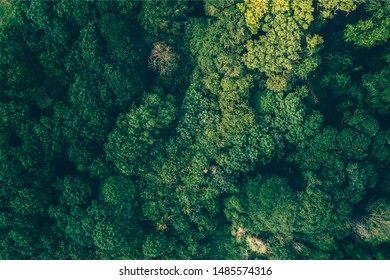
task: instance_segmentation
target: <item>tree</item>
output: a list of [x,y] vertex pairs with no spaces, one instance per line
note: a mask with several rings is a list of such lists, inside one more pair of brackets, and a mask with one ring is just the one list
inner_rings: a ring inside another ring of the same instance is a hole
[[296,196],[289,186],[286,178],[274,177],[267,179],[263,179],[260,181],[251,181],[246,185],[247,209],[248,217],[250,220],[250,231],[256,235],[262,232],[270,232],[276,236],[280,235],[284,237],[294,233],[295,227],[296,212],[298,208],[296,201]]
[[177,58],[177,56],[173,51],[172,47],[168,46],[165,42],[155,42],[149,58],[149,68],[158,73],[161,75],[167,75],[173,72],[177,66],[176,62]]
[[390,71],[388,67],[382,69],[379,73],[368,73],[363,76],[363,86],[367,95],[364,96],[370,106],[370,109],[379,113],[384,114],[389,111],[390,107],[390,90],[388,85],[385,81],[390,77]]
[[126,212],[126,215],[133,214],[127,212],[130,211],[134,208],[135,199],[136,201],[135,187],[133,182],[129,180],[129,178],[121,176],[112,176],[105,180],[102,186],[101,191],[102,200],[106,203],[113,206],[119,211]]
[[138,16],[140,22],[143,28],[149,33],[156,36],[160,34],[174,35],[178,36],[182,34],[187,15],[190,11],[190,4],[186,1],[180,0],[178,1],[143,1],[142,6],[141,12]]
[[367,207],[366,211],[366,215],[359,221],[353,223],[353,227],[355,232],[361,239],[365,241],[373,244],[377,244],[385,242],[388,242],[390,234],[390,213],[389,204],[383,198],[372,203]]
[[223,11],[226,8],[230,6],[234,5],[234,0],[205,0],[204,3],[204,8],[206,15],[213,16],[215,17],[219,15],[219,13]]
[[388,1],[381,1],[376,0],[372,1],[365,1],[364,7],[366,11],[371,15],[371,18],[364,20],[360,20],[353,24],[348,24],[345,29],[344,33],[344,37],[347,42],[353,42],[355,45],[366,48],[370,48],[376,45],[383,44],[389,39],[390,35],[390,21],[389,17],[390,13],[390,5]]
[[301,99],[308,95],[307,88],[303,88],[301,89],[297,89],[297,92],[285,94],[279,93],[276,94],[270,91],[259,92],[258,95],[257,107],[265,122],[269,123],[270,126],[280,133],[287,142],[301,147],[307,143],[306,141],[316,134],[322,123],[322,115],[317,111],[310,112]]
[[117,122],[116,128],[109,136],[107,144],[105,146],[107,157],[113,162],[120,172],[126,175],[133,175],[142,163],[148,162],[145,157],[152,148],[162,141],[162,135],[169,127],[176,117],[176,110],[173,104],[173,96],[167,96],[166,100],[162,99],[159,95],[154,93],[145,95],[143,102],[138,108],[132,108],[128,114],[119,116]]
[[248,28],[251,32],[252,34],[256,34],[260,28],[260,24],[262,19],[267,12],[268,10],[268,1],[258,0],[245,0],[243,5],[242,3],[238,4],[238,6],[239,10],[245,14],[246,24]]
[[[289,80],[294,81],[294,77],[300,80],[306,80],[308,76],[319,64],[319,58],[315,55],[323,41],[319,35],[312,36],[307,30],[314,19],[312,15],[314,10],[309,1],[286,1],[260,1],[263,6],[259,6],[251,1],[247,1],[240,6],[242,11],[247,10],[245,16],[252,18],[253,16],[252,8],[255,7],[257,16],[248,24],[253,33],[259,27],[261,22],[262,30],[265,35],[261,34],[257,40],[248,40],[246,44],[246,52],[243,58],[245,65],[250,69],[255,70],[265,74],[267,78],[266,85],[268,89],[279,92],[289,89]],[[302,38],[307,38],[307,46],[301,44]]]
[[388,259],[390,162],[388,119],[389,99],[389,1],[325,0],[309,0],[99,1],[0,0],[0,259],[384,259]]
[[357,7],[359,3],[360,2],[364,2],[364,0],[360,1],[360,0],[356,1],[352,0],[329,0],[331,1],[325,0],[319,0],[319,5],[322,9],[322,16],[326,18],[331,18],[337,15],[337,11],[341,11],[347,13],[354,11]]

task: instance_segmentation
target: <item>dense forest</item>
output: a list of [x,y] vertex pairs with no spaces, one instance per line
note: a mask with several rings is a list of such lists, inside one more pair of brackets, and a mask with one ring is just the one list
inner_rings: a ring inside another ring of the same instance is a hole
[[162,0],[156,1],[104,0],[0,0],[0,259],[390,259],[390,117],[390,0],[385,0]]

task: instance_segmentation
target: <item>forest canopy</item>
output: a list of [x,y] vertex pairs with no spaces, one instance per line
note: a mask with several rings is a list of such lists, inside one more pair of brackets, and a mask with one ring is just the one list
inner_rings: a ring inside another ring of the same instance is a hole
[[390,1],[386,0],[155,0],[132,1],[128,0],[53,0],[0,0],[0,259],[390,259]]

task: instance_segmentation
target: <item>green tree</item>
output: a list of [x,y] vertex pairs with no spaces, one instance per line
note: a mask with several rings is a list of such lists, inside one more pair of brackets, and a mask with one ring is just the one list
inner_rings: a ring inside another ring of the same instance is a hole
[[190,11],[190,6],[188,1],[180,0],[178,1],[143,1],[141,11],[138,17],[141,24],[145,30],[149,33],[153,35],[159,35],[159,33],[177,36],[182,34],[185,23],[187,16]]
[[108,158],[113,162],[120,172],[126,175],[133,175],[140,167],[142,160],[145,164],[147,160],[145,157],[151,149],[161,142],[163,134],[169,127],[176,117],[176,110],[173,104],[173,96],[168,96],[165,100],[153,92],[152,94],[146,94],[142,104],[137,108],[133,108],[128,114],[119,116],[116,127],[113,132],[109,135],[108,141],[105,147]]
[[353,227],[356,234],[363,240],[370,243],[375,244],[386,242],[388,242],[390,237],[390,212],[389,205],[384,198],[371,203],[366,210],[367,213],[360,221],[353,223]]
[[278,177],[272,177],[268,179],[263,179],[260,181],[250,181],[246,186],[247,211],[251,226],[249,227],[253,233],[258,234],[262,232],[271,232],[272,234],[286,236],[294,233],[295,229],[295,224],[296,214],[298,207],[296,200],[296,196],[289,186],[286,179]]
[[[245,65],[250,69],[264,73],[267,78],[266,84],[267,88],[276,91],[284,91],[289,88],[289,81],[295,78],[302,80],[306,80],[308,76],[319,64],[319,58],[316,54],[323,40],[319,35],[312,35],[307,31],[314,18],[312,14],[314,9],[311,5],[310,1],[260,1],[263,6],[258,6],[250,1],[244,2],[240,7],[247,17],[250,17],[249,28],[254,32],[260,26],[265,35],[261,34],[257,40],[248,40],[246,44],[246,52],[243,58]],[[256,7],[256,17],[253,19],[252,7]],[[307,42],[306,46],[301,43],[306,37]],[[252,24],[257,26],[254,30]]]
[[390,3],[387,1],[382,1],[374,0],[372,1],[365,1],[364,7],[367,13],[371,14],[371,18],[364,20],[360,20],[353,24],[347,25],[344,33],[344,37],[347,42],[353,42],[355,45],[366,48],[370,48],[376,45],[383,44],[389,39],[390,35],[390,17],[389,19],[390,11]]

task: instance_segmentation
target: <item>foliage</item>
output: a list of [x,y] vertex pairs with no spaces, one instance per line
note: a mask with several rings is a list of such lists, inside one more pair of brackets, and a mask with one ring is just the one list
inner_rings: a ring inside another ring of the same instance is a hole
[[390,132],[389,121],[390,92],[389,1],[371,0],[242,0],[168,1],[0,0],[0,258],[5,259],[389,259]]
[[387,1],[381,1],[375,0],[373,1],[367,1],[365,5],[365,9],[372,14],[370,19],[363,20],[359,20],[357,23],[348,25],[346,27],[344,35],[347,42],[352,42],[358,46],[369,48],[379,44],[382,44],[386,42],[390,36],[390,3]]
[[[246,20],[246,24],[252,33],[257,33],[256,30],[261,27],[262,32],[257,40],[247,40],[246,47],[247,52],[244,56],[245,65],[250,69],[257,70],[261,73],[265,74],[267,78],[266,85],[268,89],[278,92],[288,90],[288,85],[292,79],[306,80],[308,75],[319,65],[319,57],[315,55],[323,41],[322,37],[317,34],[313,35],[307,30],[314,19],[313,14],[314,9],[310,1],[293,1],[285,0],[283,1],[259,1],[260,5],[255,4],[258,2],[247,1],[239,7],[245,12]],[[305,37],[307,42],[306,47],[302,42]],[[251,10],[256,7],[255,11]]]
[[354,224],[354,229],[357,235],[362,239],[370,243],[376,244],[389,241],[390,236],[390,215],[389,204],[383,199],[376,201],[368,206],[366,217],[365,215],[362,220]]
[[153,71],[157,72],[161,75],[166,75],[171,73],[177,66],[176,62],[177,56],[173,51],[172,48],[165,43],[163,42],[158,42],[154,44],[154,45],[149,58],[149,66]]

